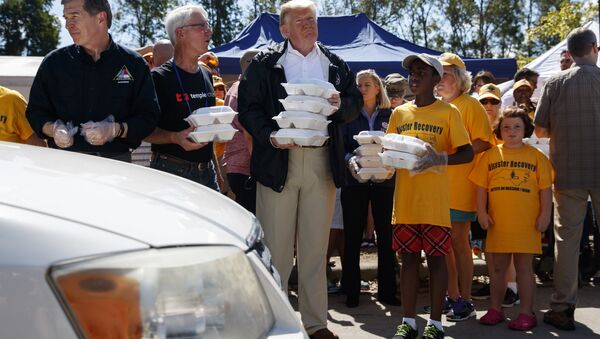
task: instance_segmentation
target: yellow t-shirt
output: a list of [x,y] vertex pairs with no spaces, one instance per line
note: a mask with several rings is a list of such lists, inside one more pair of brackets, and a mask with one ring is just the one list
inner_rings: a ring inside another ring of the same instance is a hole
[[[471,143],[477,139],[493,144],[495,140],[493,134],[487,115],[484,108],[478,100],[467,94],[463,94],[455,99],[451,102],[459,111],[465,127],[469,135]],[[467,179],[478,157],[477,154],[473,161],[463,164],[448,166],[448,171],[450,195],[450,208],[457,210],[471,212],[476,212],[476,206],[475,185]]]
[[19,143],[24,143],[34,133],[25,115],[25,111],[27,106],[27,102],[19,92],[0,86],[0,140]]
[[[427,171],[410,177],[408,170],[400,169],[396,171],[394,203],[392,218],[392,224],[427,224],[450,227],[450,214],[448,184],[448,178],[445,171],[440,174]],[[396,133],[416,137],[431,144],[437,151],[454,152],[456,148],[469,143],[469,139],[457,109],[452,105],[436,100],[433,104],[423,107],[417,107],[413,102],[409,102],[395,109],[390,118],[387,133]]]
[[493,221],[493,225],[487,230],[486,251],[504,253],[541,253],[541,233],[537,231],[535,224],[540,211],[540,190],[548,188],[552,185],[552,167],[550,162],[543,152],[533,147],[528,145],[515,149],[507,148],[503,145],[499,145],[485,152],[471,173],[469,177],[476,185],[488,189],[488,212]]

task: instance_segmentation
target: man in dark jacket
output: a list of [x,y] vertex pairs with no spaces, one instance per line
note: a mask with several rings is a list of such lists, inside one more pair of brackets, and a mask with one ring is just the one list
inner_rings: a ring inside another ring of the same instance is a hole
[[[344,151],[341,125],[356,118],[362,105],[362,98],[356,87],[354,76],[344,62],[317,42],[317,28],[316,5],[311,1],[295,0],[282,5],[280,13],[280,30],[286,41],[256,56],[244,75],[239,87],[239,107],[241,123],[253,137],[253,150],[251,162],[251,174],[257,181],[257,216],[264,227],[266,242],[272,253],[274,264],[281,275],[285,289],[292,268],[294,249],[296,241],[299,273],[299,308],[305,328],[312,338],[337,338],[327,328],[327,299],[325,269],[329,229],[334,207],[335,187],[343,184],[345,173]],[[279,144],[273,135],[279,128],[272,119],[284,109],[278,100],[287,96],[281,83],[292,83],[304,78],[314,78],[331,82],[341,94],[329,97],[329,103],[338,107],[337,112],[330,116],[328,143],[322,147],[302,147],[292,144]]]
[[47,55],[40,66],[33,83],[26,115],[34,131],[42,138],[48,138],[49,147],[101,156],[131,162],[131,149],[138,147],[143,139],[153,131],[158,120],[159,110],[154,87],[147,64],[140,55],[114,42],[108,32],[112,18],[110,4],[105,0],[63,0],[65,25],[75,44],[54,51]]

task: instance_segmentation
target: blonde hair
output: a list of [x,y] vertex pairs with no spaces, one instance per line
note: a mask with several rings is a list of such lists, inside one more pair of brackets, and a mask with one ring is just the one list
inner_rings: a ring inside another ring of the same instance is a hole
[[369,76],[379,89],[379,92],[377,96],[377,106],[380,108],[387,109],[391,107],[391,103],[381,79],[373,69],[365,69],[367,70],[362,70],[357,73],[356,78],[357,84],[359,78],[363,76]]
[[289,13],[292,11],[300,9],[311,9],[315,16],[316,19],[317,15],[317,6],[315,2],[310,0],[292,0],[287,2],[280,7],[280,15],[279,22],[280,26],[285,25],[285,20]]
[[457,86],[461,94],[468,93],[471,89],[472,84],[471,77],[471,73],[458,67],[454,65],[449,65],[450,68],[456,80]]

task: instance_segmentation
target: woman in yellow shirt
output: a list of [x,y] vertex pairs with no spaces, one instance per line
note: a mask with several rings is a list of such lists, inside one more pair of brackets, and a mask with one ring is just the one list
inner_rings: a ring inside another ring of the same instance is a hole
[[551,203],[552,167],[546,156],[534,147],[524,144],[522,138],[531,136],[534,127],[525,109],[512,106],[505,109],[494,132],[504,143],[485,152],[468,178],[477,186],[477,210],[478,220],[483,229],[487,229],[486,251],[494,254],[494,270],[490,272],[491,288],[491,305],[486,314],[480,319],[480,323],[487,325],[495,325],[505,320],[501,305],[506,288],[506,272],[513,256],[517,275],[517,281],[521,299],[519,316],[507,324],[510,329],[527,331],[538,325],[533,310],[535,282],[533,268],[533,255],[541,253],[541,232],[545,231],[550,221]]

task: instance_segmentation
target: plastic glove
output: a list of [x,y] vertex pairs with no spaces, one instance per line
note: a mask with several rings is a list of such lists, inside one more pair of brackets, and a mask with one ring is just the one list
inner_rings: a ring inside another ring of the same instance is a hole
[[412,175],[424,172],[426,170],[430,170],[436,173],[440,173],[444,170],[447,165],[448,161],[448,157],[446,152],[437,152],[430,144],[426,144],[426,152],[422,154],[420,159],[419,159],[410,173]]
[[58,147],[63,148],[67,148],[73,145],[74,141],[74,135],[78,132],[78,127],[74,126],[71,121],[66,124],[60,119],[54,122],[53,127],[53,136],[54,142]]
[[95,122],[91,121],[81,124],[82,129],[81,133],[89,144],[99,146],[111,141],[117,136],[118,132],[118,124],[116,124],[113,115],[109,115],[107,118],[99,122]]
[[362,179],[358,174],[359,169],[360,171],[360,167],[357,161],[358,157],[357,155],[351,157],[348,161],[348,168],[350,173],[354,179],[360,183],[365,183],[369,180],[366,180]]

